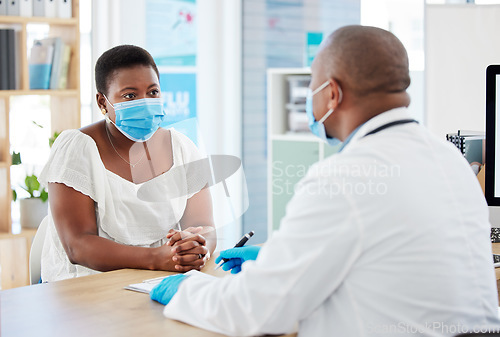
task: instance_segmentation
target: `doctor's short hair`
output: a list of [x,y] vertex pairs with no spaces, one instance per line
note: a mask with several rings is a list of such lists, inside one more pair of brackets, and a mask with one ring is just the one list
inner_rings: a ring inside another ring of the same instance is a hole
[[144,49],[140,47],[132,45],[119,45],[108,50],[101,55],[97,61],[95,67],[95,78],[97,91],[106,95],[108,94],[108,84],[115,72],[120,69],[133,67],[139,65],[148,66],[152,68],[159,78],[159,72],[152,56]]
[[409,70],[409,61],[406,49],[400,40],[391,32],[375,27],[356,25],[350,25],[339,28],[328,37],[323,43],[320,57],[325,69],[327,77],[340,78],[343,89],[348,88],[352,94],[359,96],[382,92],[393,93],[406,91],[411,82]]

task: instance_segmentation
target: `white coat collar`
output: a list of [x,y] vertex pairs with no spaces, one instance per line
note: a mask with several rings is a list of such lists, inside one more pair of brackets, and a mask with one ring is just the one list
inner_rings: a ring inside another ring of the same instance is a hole
[[372,118],[363,124],[345,147],[344,150],[351,146],[370,132],[381,126],[394,121],[398,120],[407,119],[411,119],[412,117],[409,113],[407,107],[400,107],[398,108],[392,109],[382,113]]

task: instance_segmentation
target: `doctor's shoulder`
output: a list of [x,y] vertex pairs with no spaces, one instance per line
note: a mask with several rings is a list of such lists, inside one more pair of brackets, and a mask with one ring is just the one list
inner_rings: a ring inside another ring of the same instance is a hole
[[310,166],[304,178],[319,178],[326,179],[330,181],[333,179],[336,180],[341,179],[362,177],[366,167],[373,166],[376,161],[376,157],[371,153],[362,150],[360,151],[353,151],[338,153],[332,155]]
[[341,168],[345,168],[349,167],[349,160],[346,160],[341,157],[339,159],[339,154],[334,154],[332,155],[309,166],[310,167],[305,166],[297,168],[297,174],[303,177],[303,182],[306,182],[307,180],[312,178],[315,179],[322,178],[320,179],[330,178],[338,175],[338,173],[342,171]]

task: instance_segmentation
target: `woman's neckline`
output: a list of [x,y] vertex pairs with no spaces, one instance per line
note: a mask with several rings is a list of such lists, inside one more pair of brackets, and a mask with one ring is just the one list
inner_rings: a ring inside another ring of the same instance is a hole
[[141,186],[144,184],[166,175],[168,173],[174,168],[176,164],[175,155],[175,150],[173,133],[176,132],[173,128],[165,129],[170,131],[171,148],[172,154],[172,164],[169,169],[143,182],[137,183],[133,182],[106,168],[102,159],[100,155],[99,149],[95,140],[89,135],[85,133],[78,129],[76,129],[79,133],[89,138],[94,146],[98,156],[100,164],[105,171],[122,180],[130,184],[137,186]]
[[127,179],[126,179],[112,171],[108,169],[103,165],[103,167],[106,172],[111,174],[111,175],[120,179],[127,183],[137,186],[141,186],[143,185],[166,175],[171,171],[174,165],[173,165],[166,171],[146,181],[138,183],[136,183]]

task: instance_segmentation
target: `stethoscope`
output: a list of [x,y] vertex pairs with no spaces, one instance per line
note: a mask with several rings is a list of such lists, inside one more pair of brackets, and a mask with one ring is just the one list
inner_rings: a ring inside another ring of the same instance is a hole
[[388,128],[399,125],[411,123],[417,123],[419,122],[413,119],[402,119],[404,120],[399,120],[387,123],[369,132],[363,136],[363,138],[367,136],[372,135]]

